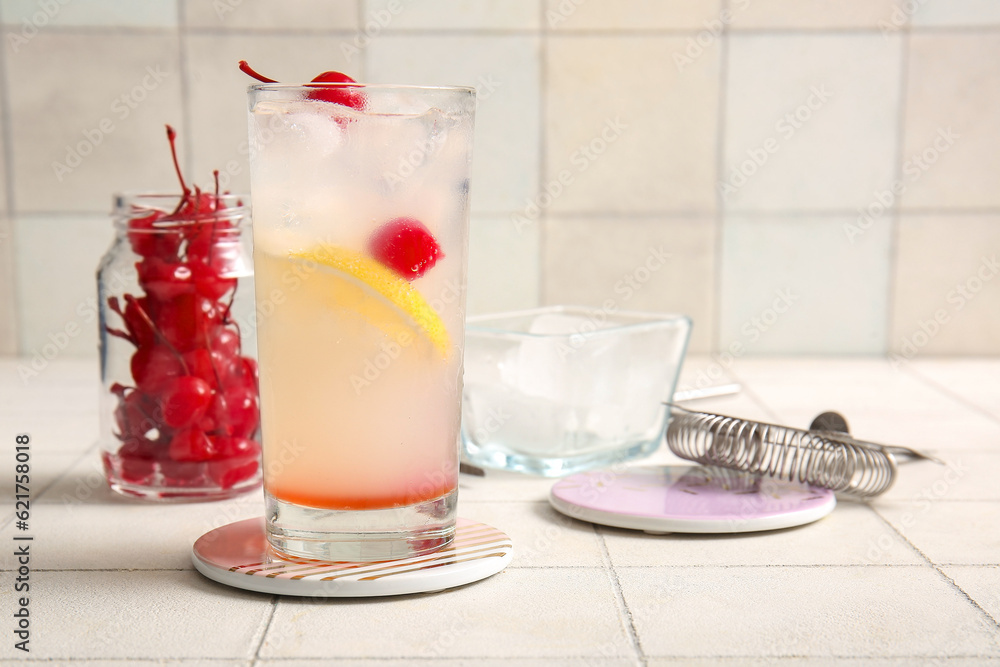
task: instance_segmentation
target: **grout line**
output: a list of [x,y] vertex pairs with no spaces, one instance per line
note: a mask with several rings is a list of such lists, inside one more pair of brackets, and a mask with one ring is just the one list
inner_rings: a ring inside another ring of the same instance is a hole
[[[179,17],[182,21],[178,26],[164,25],[47,25],[44,30],[54,34],[87,35],[168,33],[180,27],[192,33],[212,35],[292,36],[305,35],[328,35],[351,36],[363,29],[363,0],[359,0],[359,25],[357,30],[349,27],[326,28],[300,27],[237,27],[227,28],[211,25],[184,25],[183,10],[179,11]],[[662,36],[691,37],[705,31],[704,25],[679,28],[644,27],[640,28],[559,28],[550,32],[559,36],[600,37],[658,37]],[[728,27],[733,34],[759,36],[806,35],[883,35],[883,28],[874,26],[816,27],[810,26]],[[544,20],[539,28],[385,28],[380,34],[397,37],[424,36],[517,36],[534,35],[546,30]],[[959,34],[1000,32],[1000,25],[927,25],[913,26],[909,21],[903,29],[918,33],[955,33]],[[20,23],[0,22],[0,29],[7,31],[20,28]],[[545,9],[543,5],[541,11],[543,20]]]
[[944,572],[941,565],[934,564],[934,568],[946,581],[989,619],[998,630],[1000,630],[1000,622],[989,612],[983,607],[951,577]]
[[[42,26],[46,34],[77,36],[166,36],[177,30],[176,26],[168,25],[62,25],[50,23]],[[20,30],[25,24],[17,24],[5,23],[0,25],[6,36],[8,30]],[[68,0],[64,2],[59,4],[68,4]]]
[[188,81],[190,72],[188,59],[186,17],[184,8],[186,4],[181,0],[177,5],[178,17],[178,29],[176,35],[178,42],[178,64],[180,72],[181,118],[183,125],[183,132],[184,162],[187,174],[193,174],[194,156],[193,124],[191,109],[192,101]]
[[[471,505],[484,505],[499,504],[504,505],[527,504],[547,504],[546,500],[499,500],[461,500],[462,506]],[[932,501],[936,504],[963,503],[1000,503],[1000,497],[995,498],[936,498]],[[904,498],[883,497],[878,498],[884,504],[900,505],[909,502]],[[857,503],[857,498],[846,496],[838,496],[838,501]],[[673,462],[668,465],[699,465],[692,461],[682,460],[678,462]],[[936,450],[935,455],[947,457],[951,452]],[[990,450],[960,450],[966,453],[973,453],[990,452]],[[38,503],[47,506],[55,503]],[[683,532],[676,535],[688,535]]]
[[[712,219],[718,216],[719,210],[696,209],[692,210],[676,209],[624,210],[606,209],[566,210],[547,210],[547,216],[555,218],[613,218],[616,223],[621,219],[692,218],[692,217]],[[754,209],[726,209],[725,213],[730,216],[754,219],[792,218],[811,217],[815,218],[830,217],[844,217],[857,218],[858,209]],[[993,216],[1000,215],[1000,208],[949,208],[930,207],[926,208],[902,208],[899,215],[912,216]],[[500,211],[478,210],[473,212],[474,215],[506,215],[512,211]]]
[[[996,658],[996,654],[954,654],[947,656],[933,653],[921,654],[887,655],[880,654],[872,655],[845,654],[829,655],[824,653],[780,656],[753,654],[719,655],[709,654],[659,654],[655,657],[657,661],[677,659],[688,661],[696,660],[701,661],[753,661],[767,660],[767,664],[798,663],[802,658],[846,660],[863,660],[874,661],[918,659],[933,658],[937,660],[945,659]],[[533,660],[547,664],[562,660],[577,660],[589,665],[591,660],[614,661],[606,656],[584,655],[529,656],[505,657],[509,664],[517,664],[509,661]],[[374,661],[401,661],[412,660],[414,656],[363,656],[365,657],[333,658],[339,663]],[[434,661],[448,662],[453,661],[482,661],[490,659],[482,655],[451,655],[434,657]],[[330,661],[331,657],[296,657],[295,661]],[[271,658],[255,663],[260,665],[288,661],[288,658]]]
[[[353,36],[357,31],[351,28],[238,27],[228,28],[206,25],[186,26],[188,32],[207,35],[293,36],[310,35],[322,35]],[[494,37],[536,35],[545,29],[544,22],[540,28],[384,28],[380,34],[392,37],[423,37],[471,36]],[[705,30],[704,26],[686,28],[561,28],[551,31],[554,35],[572,37],[694,37]],[[778,27],[730,28],[734,34],[756,36],[809,35],[813,36],[870,35],[883,35],[883,29],[877,26],[829,27],[788,26]],[[110,25],[93,26],[77,25],[50,25],[45,28],[53,33],[90,35],[99,34],[159,33],[171,31],[170,26]],[[945,33],[1000,33],[1000,26],[981,25],[977,26],[916,26],[911,28],[913,32],[934,34]],[[2,24],[4,29],[19,28],[17,24]],[[359,29],[363,31],[363,17]]]
[[[970,503],[980,503],[989,504],[1000,503],[1000,498],[985,498],[981,499],[967,498],[935,498],[931,501],[935,505]],[[880,498],[882,506],[886,506],[890,505],[899,506],[911,507],[914,501],[903,498]],[[943,456],[947,456],[947,452],[942,452],[939,450],[934,453]],[[994,565],[1000,565],[999,561]],[[962,450],[968,452],[973,450]],[[952,565],[958,563],[948,563]],[[950,462],[945,463],[950,465]]]
[[[568,219],[572,218],[587,219],[609,218],[609,223],[622,220],[679,219],[699,218],[714,219],[718,211],[702,210],[663,209],[636,211],[601,209],[582,210],[546,211],[546,215],[553,218]],[[773,210],[727,210],[728,215],[749,218],[840,217],[856,217],[858,210],[840,209],[777,209]],[[900,214],[908,216],[1000,216],[1000,207],[994,208],[903,208]],[[17,211],[12,205],[10,214],[12,218],[48,217],[62,217],[73,218],[83,216],[107,218],[107,210],[39,210]],[[506,218],[518,210],[487,210],[477,209],[471,211],[471,216],[488,217],[492,216]]]
[[[811,216],[815,217],[830,216],[846,216],[857,217],[858,209],[823,208],[822,209],[731,209],[728,213],[745,217],[800,217]],[[994,207],[909,207],[901,206],[900,215],[978,215],[997,215],[1000,211]]]
[[3,144],[2,159],[4,163],[4,184],[6,203],[2,213],[6,220],[7,238],[0,241],[5,246],[0,253],[0,282],[8,282],[9,300],[0,315],[6,322],[4,326],[9,332],[10,336],[6,352],[18,355],[26,352],[21,348],[19,314],[21,312],[17,281],[17,263],[15,259],[15,250],[16,236],[14,220],[16,197],[14,189],[15,183],[15,172],[13,156],[12,99],[9,82],[9,62],[6,48],[0,48],[0,110],[3,120],[0,132]]
[[1000,629],[1000,623],[990,614],[974,599],[965,591],[941,569],[941,566],[935,563],[901,531],[896,528],[893,524],[884,517],[877,507],[869,505],[872,510],[883,523],[902,540],[912,548],[919,556],[925,560],[928,565],[950,584],[949,585],[963,597],[977,610],[984,616],[998,629]]
[[[768,660],[768,664],[777,664],[797,662],[803,657],[839,660],[866,660],[870,661],[934,659],[936,665],[940,660],[985,659],[996,659],[996,654],[984,653],[967,653],[944,656],[934,653],[878,655],[849,653],[845,654],[812,654],[780,656],[765,656],[758,654],[715,655],[711,654],[664,654],[656,656],[657,660],[670,660],[674,659],[707,661]],[[251,661],[241,658],[215,657],[186,658],[168,657],[108,657],[104,658],[48,658],[19,660],[17,664],[84,664],[94,662],[114,662],[163,665],[165,661],[194,664],[204,662],[210,662],[264,665],[289,662],[290,658],[276,657]],[[306,656],[293,658],[291,662],[318,662],[326,664],[344,664],[372,662],[408,661],[413,659],[414,655],[390,655],[386,656],[354,656],[348,657],[326,656]],[[569,655],[519,656],[515,658],[507,657],[506,660],[526,660],[539,661],[545,664],[561,660],[587,661],[598,660],[606,661],[615,659],[602,656],[582,654]],[[480,655],[467,655],[434,656],[434,662],[474,661],[490,660],[489,656]]]
[[[902,209],[902,194],[894,197],[890,221],[890,231],[887,269],[887,301],[885,311],[884,353],[888,354],[892,348],[893,323],[895,318],[897,299],[899,295],[896,270],[899,262],[899,250]],[[895,139],[896,144],[893,183],[903,183],[902,165],[905,146],[905,130],[908,89],[910,38],[910,17],[908,17],[900,41],[900,76]]]
[[[3,150],[2,158],[5,164],[4,186],[6,193],[6,205],[4,211],[9,220],[12,220],[16,208],[14,191],[15,179],[14,175],[12,137],[13,139],[12,124],[13,119],[11,104],[12,96],[9,83],[9,62],[6,48],[0,48],[0,111],[3,115],[3,124],[0,130],[2,132]],[[13,262],[13,253],[10,258]],[[10,272],[13,273],[13,265]]]
[[624,597],[619,578],[605,541],[603,532],[600,526],[592,523],[592,530],[597,538],[601,553],[603,569],[607,574],[613,589],[615,601],[626,636],[637,656],[641,665],[646,666],[647,660],[635,626],[633,615]]
[[928,564],[935,568],[933,561],[907,537],[890,522],[885,517],[878,508],[870,503],[864,503],[886,527],[889,530],[895,534],[907,545],[922,559]]
[[[168,661],[182,664],[200,664],[204,662],[217,662],[225,664],[237,664],[251,666],[251,661],[243,658],[221,657],[201,657],[195,658],[189,657],[105,657],[81,658],[30,658],[18,660],[17,664],[53,664],[64,665],[113,662],[119,662],[127,664],[150,665],[164,665]],[[309,660],[318,660],[321,658],[309,658]]]
[[[84,572],[88,573],[101,572],[123,573],[140,572],[146,573],[151,572],[191,572],[195,571],[193,567],[177,568],[95,568],[91,569],[85,568],[32,568],[32,572],[58,573],[71,572]],[[0,572],[12,572],[16,570],[10,570],[0,569]]]
[[[725,214],[725,202],[720,189],[715,186],[715,211],[713,219],[714,229],[713,249],[714,261],[713,271],[714,285],[710,296],[712,300],[711,311],[713,325],[709,340],[709,348],[717,353],[722,350],[723,249]],[[727,101],[729,42],[729,22],[724,22],[719,42],[719,67],[715,153],[716,183],[721,183],[724,177],[726,134],[725,130],[728,109]],[[730,15],[729,0],[723,0],[721,11],[724,16]]]
[[[549,84],[548,77],[550,30],[546,17],[546,3],[539,2],[539,71],[538,112],[539,116],[538,131],[538,174],[535,197],[542,193],[548,165],[547,137],[548,139],[547,122],[548,107],[547,103]],[[539,215],[536,223],[538,238],[536,257],[538,270],[536,300],[536,305],[543,305],[549,303],[548,299],[546,258],[547,240],[550,229],[549,219],[551,214],[547,207]]]
[[263,628],[259,641],[253,654],[253,660],[256,661],[261,659],[260,652],[267,637],[270,628],[273,621],[280,598],[280,595],[273,595],[271,601],[271,609]]
[[[362,56],[359,63],[361,71],[357,74],[360,81],[369,81],[369,72],[371,68],[369,64],[371,40],[371,36],[369,36],[369,40],[362,52]],[[356,14],[357,27],[354,32],[356,36],[365,34],[365,0],[356,0]]]
[[[675,569],[696,569],[700,570],[717,569],[733,570],[738,569],[776,570],[793,569],[837,569],[866,568],[903,569],[926,568],[927,564],[905,563],[822,563],[810,564],[778,563],[756,564],[687,564],[630,565],[621,565],[617,567],[624,569],[660,569],[664,568]],[[692,534],[689,536],[697,538],[700,534]],[[518,569],[528,569],[526,566]],[[723,534],[723,538],[728,536]]]
[[[796,563],[742,564],[685,564],[667,563],[651,565],[621,565],[616,567],[629,570],[657,569],[722,570],[740,570],[825,569],[879,568],[886,569],[903,569],[926,568],[928,564],[920,563],[816,563],[808,564]],[[181,568],[133,568],[129,567],[113,568],[33,568],[32,572],[61,573],[79,573],[112,572],[118,573],[197,572],[192,566]],[[573,571],[607,571],[610,566],[606,565],[511,565],[509,571],[544,571],[548,570]],[[999,563],[948,563],[939,564],[948,567],[964,567],[997,568]],[[16,570],[0,568],[0,573],[11,572]],[[699,534],[684,535],[697,539]],[[721,540],[727,539],[731,535],[722,535]]]
[[905,372],[932,389],[942,394],[964,406],[984,416],[991,421],[1000,423],[1000,415],[995,414],[980,406],[969,401],[964,397],[929,377],[921,373],[913,367],[912,363],[906,363],[901,365]]
[[997,209],[989,207],[958,207],[953,210],[946,207],[911,207],[901,206],[901,213],[904,215],[911,215],[915,216],[924,215],[934,215],[938,216],[949,215],[975,215],[980,216],[997,214]]
[[17,211],[10,214],[18,219],[43,218],[57,218],[64,217],[68,219],[78,219],[81,217],[90,217],[95,218],[102,217],[107,219],[108,215],[108,211],[82,210],[66,210],[62,211]]
[[991,623],[995,629],[1000,630],[1000,623],[970,595],[963,589],[950,577],[942,570],[941,566],[932,563],[933,569],[956,591],[963,597]]
[[[46,493],[64,479],[69,473],[72,470],[86,458],[90,456],[95,449],[100,446],[96,443],[81,453],[58,475],[47,485],[39,491],[37,495],[29,500],[37,505],[44,504],[48,505],[50,503],[41,503],[39,502]],[[16,515],[12,513],[9,517],[0,522],[0,531],[6,528],[14,519]]]

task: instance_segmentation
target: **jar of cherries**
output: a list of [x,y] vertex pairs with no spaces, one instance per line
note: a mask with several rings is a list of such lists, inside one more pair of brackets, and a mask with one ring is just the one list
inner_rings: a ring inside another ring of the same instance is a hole
[[101,407],[101,454],[110,488],[124,495],[154,500],[225,498],[257,486],[260,482],[259,408],[256,362],[253,357],[253,303],[248,198],[188,189],[182,179],[183,195],[120,195],[115,198],[114,216],[115,240],[98,268],[102,388]]

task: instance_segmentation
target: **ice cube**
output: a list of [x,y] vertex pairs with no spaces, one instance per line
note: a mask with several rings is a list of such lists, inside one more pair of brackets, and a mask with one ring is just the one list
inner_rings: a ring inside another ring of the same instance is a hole
[[516,386],[525,394],[560,402],[573,407],[586,407],[612,401],[624,390],[629,370],[630,345],[628,337],[610,332],[593,334],[601,325],[596,319],[574,315],[548,313],[536,317],[529,326],[530,335],[519,345],[516,369]]

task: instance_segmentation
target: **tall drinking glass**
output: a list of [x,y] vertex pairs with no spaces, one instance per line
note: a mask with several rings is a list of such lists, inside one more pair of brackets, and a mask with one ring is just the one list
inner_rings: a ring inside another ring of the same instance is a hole
[[473,89],[364,85],[263,85],[249,88],[250,157],[258,350],[267,537],[279,555],[334,560],[382,560],[425,554],[451,543],[456,515],[469,188],[475,97]]

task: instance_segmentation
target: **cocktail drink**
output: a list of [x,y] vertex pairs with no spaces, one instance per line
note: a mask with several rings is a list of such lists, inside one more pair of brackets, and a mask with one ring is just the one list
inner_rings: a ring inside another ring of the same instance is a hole
[[446,545],[454,532],[460,419],[469,177],[475,100],[472,89],[353,85],[263,85],[251,86],[249,97],[254,256],[263,456],[268,539],[279,554],[328,560],[379,560],[423,554]]

